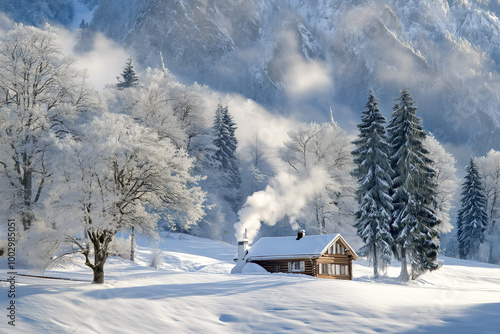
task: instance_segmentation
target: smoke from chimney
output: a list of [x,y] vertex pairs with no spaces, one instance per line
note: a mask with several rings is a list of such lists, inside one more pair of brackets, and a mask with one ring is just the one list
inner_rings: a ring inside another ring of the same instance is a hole
[[324,180],[329,178],[327,172],[320,168],[313,168],[306,175],[300,174],[281,172],[276,175],[270,182],[266,189],[255,193],[249,197],[243,207],[238,213],[240,221],[235,224],[236,238],[238,240],[243,237],[246,230],[250,243],[257,235],[262,223],[273,227],[277,222],[287,216],[292,227],[295,230],[299,228],[297,220],[303,218],[309,219],[309,217],[303,217],[304,213],[303,210],[306,205],[317,189],[324,187]]

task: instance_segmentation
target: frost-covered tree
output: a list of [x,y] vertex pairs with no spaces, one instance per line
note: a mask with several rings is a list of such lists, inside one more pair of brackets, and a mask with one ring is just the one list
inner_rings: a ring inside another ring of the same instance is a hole
[[[78,245],[85,256],[85,264],[93,270],[95,283],[102,283],[104,279],[104,265],[108,256],[109,246],[117,232],[135,227],[140,233],[156,236],[157,223],[161,220],[177,224],[181,222],[186,226],[196,224],[204,214],[203,206],[204,194],[196,184],[199,178],[191,176],[192,159],[188,158],[185,150],[177,149],[167,140],[159,139],[157,134],[133,121],[129,116],[104,112],[101,116],[82,127],[79,141],[68,139],[61,140],[61,150],[65,153],[60,163],[62,175],[59,188],[52,191],[53,214],[58,230],[66,236],[68,240]],[[81,241],[79,232],[84,229],[89,242]]]
[[350,173],[353,168],[352,158],[350,154],[352,150],[350,139],[346,134],[332,119],[330,123],[318,124],[301,124],[295,129],[288,133],[289,139],[284,143],[284,147],[279,152],[280,157],[288,166],[291,173],[307,178],[314,174],[316,170],[326,171],[328,178],[314,185],[313,197],[302,199],[307,201],[302,214],[303,219],[299,223],[303,226],[319,234],[337,232],[347,235],[352,235],[353,216],[356,209],[354,193],[355,189],[355,180]]
[[178,84],[170,90],[170,103],[173,113],[177,120],[181,129],[185,135],[185,147],[189,153],[194,155],[197,153],[199,141],[197,137],[205,137],[209,132],[209,119],[203,101],[203,96],[209,95],[207,87],[196,84],[186,87]]
[[411,278],[414,279],[427,270],[434,270],[439,267],[436,261],[439,244],[439,233],[436,229],[440,223],[433,208],[436,195],[436,173],[432,166],[433,162],[429,156],[429,152],[423,143],[427,136],[422,124],[422,119],[416,115],[415,102],[408,89],[403,89],[395,104],[390,122],[387,129],[391,151],[391,165],[394,172],[393,177],[393,221],[391,226],[393,237],[395,241],[395,255],[401,262],[401,271],[400,278],[405,281],[410,279],[407,269],[407,261],[411,263],[412,273]]
[[213,126],[213,143],[217,150],[215,153],[215,160],[219,162],[221,171],[224,175],[225,182],[221,185],[224,189],[224,197],[231,205],[234,212],[237,212],[240,204],[239,194],[241,183],[241,177],[239,169],[239,162],[236,153],[237,145],[238,143],[235,134],[236,126],[228,110],[228,106],[224,107],[219,103],[215,114]]
[[122,78],[118,77],[117,78],[119,82],[116,86],[120,89],[123,89],[137,86],[139,81],[139,78],[135,70],[132,57],[131,58],[127,60],[127,61],[122,73],[121,72],[121,77]]
[[[217,240],[228,240],[224,237],[231,237],[230,233],[232,226],[237,220],[237,216],[230,204],[225,200],[224,196],[226,193],[224,189],[226,182],[226,174],[221,172],[220,164],[215,158],[215,153],[218,149],[212,144],[213,136],[199,137],[196,146],[198,149],[196,158],[195,173],[203,175],[204,179],[200,181],[200,185],[207,194],[206,209],[206,215],[199,225],[195,234]],[[199,139],[205,139],[204,143]]]
[[196,143],[198,135],[202,137],[209,133],[210,124],[201,98],[206,94],[206,88],[198,85],[186,86],[177,82],[167,69],[153,69],[149,68],[141,73],[141,85],[137,85],[132,89],[121,90],[113,86],[107,87],[104,93],[109,110],[121,110],[129,114],[141,124],[150,128],[162,138],[168,138],[177,147],[186,149],[191,154],[196,155]]
[[85,84],[84,76],[73,67],[74,59],[65,57],[56,42],[55,30],[47,24],[43,30],[33,27],[19,24],[0,40],[0,177],[4,178],[8,188],[1,190],[1,201],[9,218],[16,218],[23,223],[24,229],[29,229],[33,222],[40,219],[43,200],[46,196],[50,181],[54,177],[53,154],[54,137],[74,132],[73,122],[82,115],[92,103],[93,92],[91,88]]
[[452,208],[452,203],[459,188],[459,181],[456,175],[456,170],[455,165],[456,161],[454,157],[449,153],[443,147],[431,133],[426,138],[423,143],[429,152],[429,156],[432,161],[431,167],[436,171],[436,193],[432,207],[434,210],[440,223],[435,228],[441,233],[449,233],[453,228],[451,221],[450,212]]
[[252,139],[243,150],[244,154],[243,157],[242,194],[244,198],[245,198],[257,191],[263,190],[266,186],[268,182],[268,179],[274,175],[273,167],[270,161],[271,157],[271,149],[259,136],[257,132]]
[[[159,138],[170,141],[176,148],[186,150],[194,160],[195,167],[199,167],[199,162],[210,149],[211,141],[209,137],[210,128],[201,98],[206,92],[206,88],[198,85],[186,86],[178,83],[166,68],[156,69],[149,68],[141,73],[141,85],[137,85],[132,89],[120,89],[116,87],[110,86],[104,92],[109,110],[120,110],[131,116],[140,124],[147,127],[152,131],[158,134]],[[188,228],[182,223],[166,226],[162,220],[162,227],[172,229],[186,233],[193,233],[190,227]],[[205,170],[196,168],[196,173],[206,175]],[[131,239],[134,239],[134,227],[131,227]],[[209,141],[210,145],[205,145]],[[207,197],[211,199],[212,195]]]
[[483,249],[480,249],[479,260],[494,263],[500,263],[500,224],[498,224],[500,217],[500,212],[499,208],[500,202],[500,152],[491,149],[486,156],[475,159],[475,160],[485,191],[484,193],[487,199],[486,210],[488,217],[488,225],[484,236]]
[[359,206],[356,215],[356,223],[357,233],[363,240],[365,244],[361,251],[368,256],[373,265],[375,277],[379,277],[385,271],[391,260],[393,240],[390,227],[393,207],[390,192],[392,181],[391,177],[392,171],[389,158],[389,146],[386,139],[386,134],[384,126],[386,119],[380,112],[374,92],[370,91],[367,104],[361,114],[361,122],[358,126],[359,132],[358,138],[352,143],[357,147],[353,152],[355,169],[353,174],[357,176],[358,182],[356,193]]
[[469,164],[466,168],[466,173],[465,180],[462,186],[461,199],[461,207],[458,213],[457,222],[458,231],[457,235],[459,243],[459,252],[460,258],[467,258],[476,259],[480,245],[484,239],[484,234],[487,224],[487,217],[486,208],[487,200],[484,194],[484,189],[479,172],[472,157]]

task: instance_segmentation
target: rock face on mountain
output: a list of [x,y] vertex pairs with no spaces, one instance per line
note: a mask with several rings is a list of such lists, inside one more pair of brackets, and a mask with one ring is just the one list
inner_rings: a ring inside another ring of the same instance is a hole
[[67,27],[72,22],[74,13],[74,5],[73,0],[2,0],[0,3],[0,14],[3,12],[12,20],[16,22],[20,22],[31,25],[42,26],[47,22],[60,24]]
[[499,1],[439,0],[290,0],[286,1],[256,0],[83,0],[94,7],[93,27],[133,51],[136,62],[145,66],[160,66],[160,52],[168,68],[182,80],[204,83],[224,92],[238,92],[282,113],[293,113],[305,120],[325,120],[331,106],[337,119],[344,126],[358,120],[359,111],[365,102],[368,90],[372,87],[381,101],[381,106],[387,117],[391,114],[393,100],[401,89],[408,86],[416,100],[427,130],[432,131],[438,139],[455,147],[455,155],[463,145],[473,149],[465,151],[467,156],[483,154],[490,148],[500,149],[500,29]]

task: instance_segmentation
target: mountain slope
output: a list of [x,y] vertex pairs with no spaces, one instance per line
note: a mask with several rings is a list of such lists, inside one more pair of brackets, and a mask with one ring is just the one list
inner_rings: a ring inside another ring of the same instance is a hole
[[297,114],[304,119],[323,118],[333,104],[336,118],[346,126],[356,119],[369,88],[374,88],[387,115],[391,112],[392,100],[403,86],[412,88],[427,129],[433,132],[438,139],[457,146],[466,145],[481,155],[491,147],[499,148],[500,116],[496,109],[500,102],[498,93],[500,86],[500,24],[497,16],[498,4],[491,2],[401,0],[329,1],[324,0],[308,1],[300,0],[278,3],[266,0],[209,2],[201,0],[187,0],[168,2],[153,0],[125,3],[126,10],[115,19],[110,14],[118,12],[121,1],[101,1],[94,18],[94,25],[109,36],[122,42],[137,53],[137,58],[145,64],[158,66],[161,51],[168,67],[179,76],[210,85],[216,89],[241,93],[281,112]]
[[[500,149],[500,115],[496,107],[500,104],[500,4],[496,1],[439,0],[343,0],[339,1],[317,0],[294,0],[277,2],[269,0],[179,0],[173,1],[145,0],[83,0],[94,9],[93,27],[128,48],[142,66],[160,66],[160,52],[168,68],[183,81],[204,83],[223,92],[242,94],[280,113],[293,114],[303,120],[325,120],[331,106],[335,117],[345,129],[353,129],[369,89],[373,88],[380,99],[383,112],[389,117],[392,109],[392,100],[404,86],[412,90],[427,130],[449,146],[458,158],[484,154],[491,148]],[[30,10],[24,18],[17,9],[13,18],[39,24],[30,18]],[[72,1],[59,0],[61,11]],[[13,14],[12,5],[4,5],[0,8]],[[40,1],[36,3],[54,4],[54,0]],[[63,23],[69,20],[61,17]]]
[[42,26],[47,22],[54,24],[60,24],[64,26],[69,26],[73,20],[74,12],[74,0],[17,0],[13,1],[0,1],[0,13],[3,12],[13,21],[38,26]]

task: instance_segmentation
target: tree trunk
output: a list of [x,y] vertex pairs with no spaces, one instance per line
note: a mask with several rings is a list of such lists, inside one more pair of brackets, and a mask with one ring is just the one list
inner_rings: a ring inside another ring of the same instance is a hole
[[93,271],[93,284],[100,284],[104,283],[104,263],[101,264],[103,265],[100,265],[94,266]]
[[401,266],[401,272],[399,278],[400,280],[405,282],[409,281],[409,276],[407,267],[406,250],[405,248],[401,247],[400,253],[401,252],[400,256]]
[[131,261],[135,261],[135,228],[133,225],[131,228],[131,242],[130,255],[130,259]]
[[100,284],[104,283],[104,265],[106,261],[107,257],[107,243],[105,243],[105,236],[101,236],[94,245],[94,261],[93,272],[94,276],[93,281],[94,284]]
[[88,256],[88,250],[84,254],[86,258],[86,265],[90,267],[93,271],[94,276],[93,283],[96,284],[100,284],[104,283],[104,265],[107,259],[108,255],[108,250],[109,244],[113,239],[115,232],[107,230],[100,230],[94,231],[88,230],[89,239],[92,243],[94,247],[94,264],[91,263]]
[[23,214],[23,227],[26,232],[31,226],[33,218],[31,212],[31,207],[32,185],[32,172],[29,170],[25,170],[22,180],[23,190],[24,203]]
[[376,244],[377,243],[373,242],[373,259],[374,277],[376,278],[380,277],[378,265],[377,250]]

